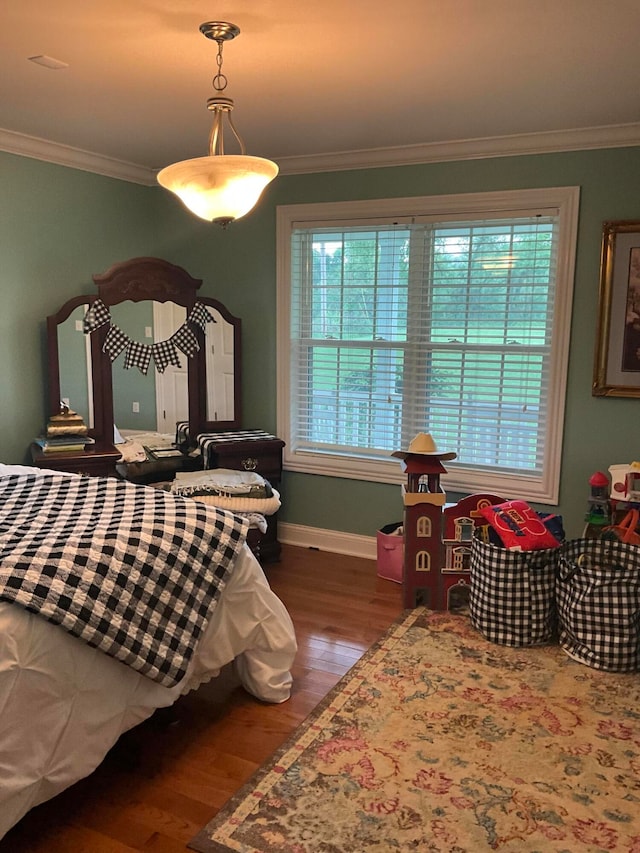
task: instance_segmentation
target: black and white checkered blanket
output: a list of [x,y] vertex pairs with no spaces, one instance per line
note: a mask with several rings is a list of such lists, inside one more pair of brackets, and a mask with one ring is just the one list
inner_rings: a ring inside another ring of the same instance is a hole
[[43,617],[163,685],[172,686],[183,678],[196,645],[212,614],[247,532],[247,523],[232,514],[156,489],[105,478],[65,477],[44,473],[0,477],[0,599],[14,602]]

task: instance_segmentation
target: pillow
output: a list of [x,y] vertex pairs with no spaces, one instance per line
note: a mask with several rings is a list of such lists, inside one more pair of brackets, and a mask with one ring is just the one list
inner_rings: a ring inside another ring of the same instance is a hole
[[507,549],[525,551],[557,547],[561,542],[550,532],[538,515],[524,500],[513,500],[497,505],[480,508],[479,512],[497,533]]

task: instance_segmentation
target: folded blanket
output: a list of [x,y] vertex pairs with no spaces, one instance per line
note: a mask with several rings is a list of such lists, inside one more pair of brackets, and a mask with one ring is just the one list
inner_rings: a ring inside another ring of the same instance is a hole
[[250,511],[266,515],[272,515],[280,509],[280,497],[278,492],[261,476],[255,472],[218,468],[209,470],[193,472],[178,472],[171,488],[172,493],[235,512]]
[[217,494],[228,497],[237,497],[264,498],[271,497],[271,486],[263,477],[255,472],[221,468],[191,472],[177,472],[172,492],[192,496],[197,489],[202,494]]
[[212,493],[201,493],[196,490],[190,493],[186,492],[176,492],[172,485],[172,492],[186,498],[187,497],[210,506],[236,513],[249,512],[255,512],[264,515],[272,515],[280,509],[281,504],[279,492],[272,488],[272,497],[262,499],[244,496],[238,497],[227,497]]

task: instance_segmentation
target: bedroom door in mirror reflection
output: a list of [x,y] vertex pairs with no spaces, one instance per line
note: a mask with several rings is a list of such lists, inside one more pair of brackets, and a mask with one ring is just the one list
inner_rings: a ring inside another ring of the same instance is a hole
[[219,311],[209,305],[208,309],[215,322],[206,324],[206,368],[207,386],[206,415],[208,421],[230,421],[234,419],[235,381],[234,327],[223,318]]
[[83,319],[89,304],[83,304],[76,307],[70,314],[68,318],[59,324],[57,328],[59,360],[60,401],[81,415],[86,425],[92,429],[94,425],[94,409],[92,368],[90,339],[83,331]]
[[[167,367],[163,373],[158,373],[152,358],[146,376],[135,367],[124,369],[124,351],[113,361],[112,368],[114,418],[117,429],[155,431],[174,435],[177,421],[188,420],[188,391],[187,356],[179,352],[180,368]],[[158,302],[147,300],[135,303],[129,301],[110,306],[112,322],[131,339],[143,344],[148,344],[169,339],[186,320],[186,308],[171,302]]]
[[[175,434],[177,421],[187,421],[189,417],[188,360],[184,353],[179,353],[180,366],[168,365],[162,373],[155,369],[157,420],[157,432]],[[153,302],[153,326],[154,342],[167,341],[186,321],[186,308],[171,302]]]

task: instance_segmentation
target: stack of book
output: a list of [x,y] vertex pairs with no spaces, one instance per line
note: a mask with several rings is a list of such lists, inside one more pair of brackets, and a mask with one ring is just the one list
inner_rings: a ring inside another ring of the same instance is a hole
[[35,443],[41,448],[44,453],[65,452],[77,452],[84,451],[86,447],[95,443],[94,439],[88,436],[80,436],[68,435],[66,436],[53,437],[41,436],[35,439]]
[[77,452],[85,450],[87,446],[95,443],[93,438],[88,436],[88,429],[81,416],[64,405],[59,414],[53,416],[49,419],[46,429],[45,435],[35,439],[35,443],[46,453],[63,452]]

